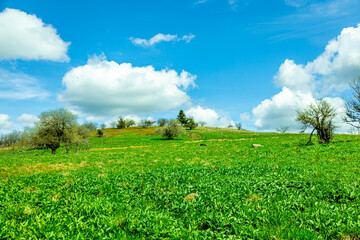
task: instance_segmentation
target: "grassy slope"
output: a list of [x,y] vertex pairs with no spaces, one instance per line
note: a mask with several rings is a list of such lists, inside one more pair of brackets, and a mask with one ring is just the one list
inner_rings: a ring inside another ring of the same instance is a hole
[[[90,151],[66,154],[61,148],[55,156],[48,151],[29,151],[10,154],[8,150],[0,152],[0,238],[62,238],[66,239],[81,238],[101,239],[122,238],[133,239],[146,238],[193,239],[203,238],[308,239],[322,239],[360,236],[360,202],[359,181],[360,173],[358,148],[360,140],[358,136],[336,136],[337,142],[326,145],[301,146],[306,140],[307,135],[262,133],[210,128],[198,129],[183,137],[172,141],[166,141],[152,134],[153,130],[132,128],[125,130],[106,129],[106,135],[116,137],[92,138]],[[188,201],[184,199],[189,193],[196,193],[200,196]],[[252,143],[263,144],[264,148],[251,148]]]

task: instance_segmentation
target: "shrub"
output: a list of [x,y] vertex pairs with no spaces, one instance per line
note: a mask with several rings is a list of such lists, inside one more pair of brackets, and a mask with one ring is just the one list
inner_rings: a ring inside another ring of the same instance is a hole
[[165,137],[169,140],[171,140],[180,135],[186,134],[185,130],[183,128],[180,124],[178,120],[172,119],[173,120],[169,120],[165,126],[155,129],[155,134]]
[[102,130],[100,129],[98,129],[97,132],[97,136],[99,137],[103,137],[104,134]]

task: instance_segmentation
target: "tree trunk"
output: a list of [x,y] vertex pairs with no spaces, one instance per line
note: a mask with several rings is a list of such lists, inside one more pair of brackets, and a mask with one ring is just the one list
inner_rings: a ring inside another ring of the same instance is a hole
[[56,149],[50,149],[52,150],[52,154],[55,154],[56,153]]
[[309,141],[305,144],[307,145],[312,145],[310,144],[311,142],[312,137],[314,130],[315,132],[315,128],[314,128],[311,133],[310,136]]

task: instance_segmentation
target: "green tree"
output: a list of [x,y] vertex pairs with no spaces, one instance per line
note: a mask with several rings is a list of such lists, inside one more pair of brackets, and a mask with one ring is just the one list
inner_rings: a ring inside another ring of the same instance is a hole
[[158,120],[157,123],[158,123],[160,127],[162,127],[166,125],[167,121],[165,118],[162,118]]
[[187,120],[185,124],[184,125],[187,129],[188,127],[190,131],[191,130],[195,129],[198,125],[191,116],[190,118],[187,118]]
[[309,127],[313,128],[312,133],[311,131],[309,142],[308,140],[307,145],[311,144],[311,137],[315,130],[317,131],[318,141],[321,143],[329,143],[333,137],[336,126],[334,125],[333,120],[336,116],[336,111],[327,101],[323,100],[319,100],[314,103],[316,104],[312,104],[306,109],[297,111],[297,116],[296,120],[301,123],[303,127],[301,132],[303,132]]
[[130,119],[126,120],[125,121],[126,127],[134,126],[136,124],[134,120]]
[[78,141],[79,137],[78,130],[77,117],[69,111],[65,109],[54,110],[46,111],[40,114],[39,119],[35,124],[35,129],[32,136],[32,144],[39,146],[43,146],[46,148],[51,149],[52,153],[55,154],[57,149],[59,148],[62,143],[68,144]]
[[104,130],[106,128],[106,124],[104,123],[103,122],[100,126],[100,129]]
[[153,123],[153,121],[145,119],[141,119],[139,123],[139,126],[143,128],[146,128],[152,125]]
[[187,123],[187,119],[185,114],[183,110],[180,110],[178,115],[177,118],[181,125],[183,125]]
[[121,115],[117,121],[117,128],[120,129],[127,127],[126,126],[126,121],[125,120]]
[[160,127],[156,129],[155,130],[155,134],[165,137],[169,140],[171,140],[180,135],[186,134],[185,130],[184,130],[177,119],[172,119],[171,121],[170,119],[164,127]]
[[97,129],[98,128],[98,124],[93,122],[86,121],[84,124],[81,125],[85,127],[90,131],[92,131]]
[[236,123],[236,128],[239,130],[243,129],[242,128],[242,123],[240,122],[238,123]]

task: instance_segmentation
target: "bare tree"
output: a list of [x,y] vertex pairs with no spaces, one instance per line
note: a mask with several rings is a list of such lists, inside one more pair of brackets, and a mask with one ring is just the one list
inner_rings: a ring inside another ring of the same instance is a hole
[[280,133],[286,133],[289,129],[289,127],[287,126],[281,126],[278,128],[276,128],[276,131]]
[[354,93],[354,98],[346,102],[346,116],[344,119],[345,122],[351,125],[351,126],[360,130],[360,76],[358,76],[354,81],[350,83],[350,87],[353,89]]
[[198,124],[203,127],[204,126],[207,124],[205,121],[199,121]]
[[238,122],[240,123],[236,123],[236,128],[239,130],[243,129],[242,128],[242,123]]
[[300,122],[303,126],[303,132],[309,127],[313,128],[312,133],[311,131],[309,142],[308,140],[307,145],[311,144],[311,138],[315,130],[317,131],[318,141],[321,143],[329,143],[333,137],[333,133],[336,127],[333,122],[336,115],[336,111],[327,101],[323,100],[318,100],[315,104],[311,104],[307,109],[303,110],[298,110],[297,113],[298,114],[296,120]]

